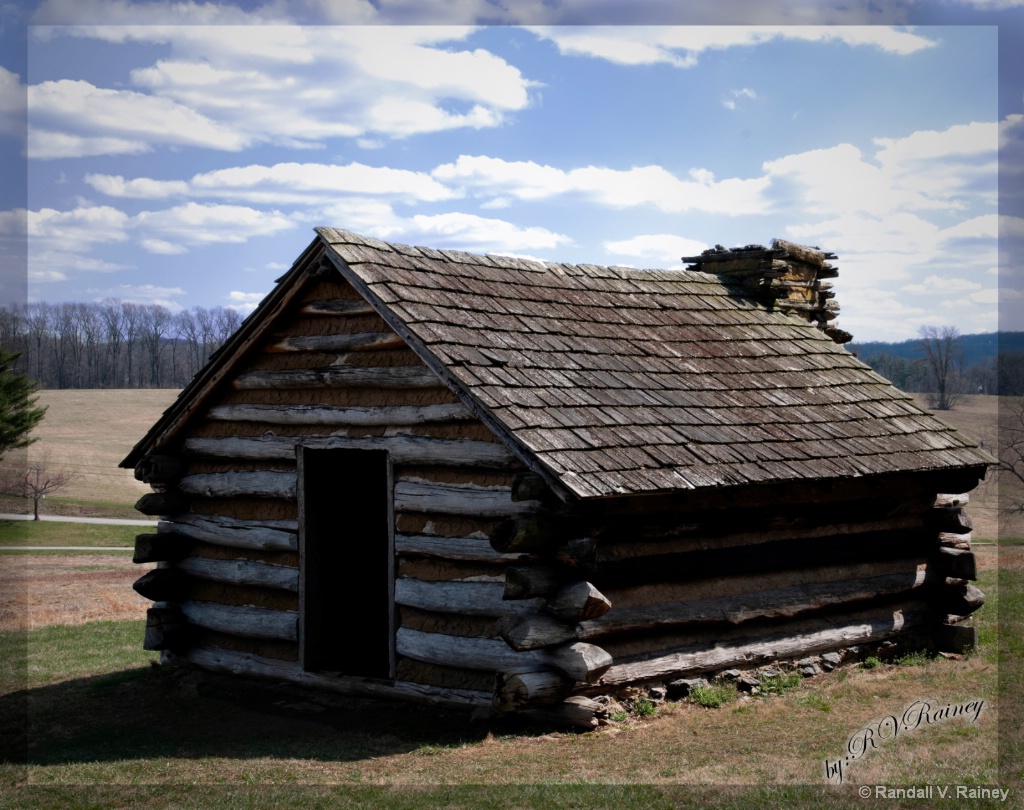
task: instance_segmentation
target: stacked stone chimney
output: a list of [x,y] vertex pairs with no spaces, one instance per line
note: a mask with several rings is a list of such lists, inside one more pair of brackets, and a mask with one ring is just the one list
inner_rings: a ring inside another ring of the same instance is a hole
[[837,343],[842,344],[850,341],[853,336],[833,323],[839,311],[829,279],[837,277],[839,271],[828,261],[836,258],[835,254],[822,251],[818,248],[799,245],[776,238],[768,249],[760,244],[730,249],[717,245],[696,257],[683,257],[683,261],[693,265],[688,269],[725,276],[738,281],[749,294],[770,309],[796,314],[814,324]]

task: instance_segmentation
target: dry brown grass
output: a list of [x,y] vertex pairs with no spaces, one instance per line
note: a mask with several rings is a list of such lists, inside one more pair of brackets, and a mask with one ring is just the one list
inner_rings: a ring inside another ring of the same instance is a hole
[[131,587],[132,583],[153,567],[134,565],[127,554],[101,554],[61,555],[4,555],[0,567],[0,633],[24,627],[31,629],[51,625],[76,625],[102,620],[142,619],[151,602],[137,594]]
[[76,478],[58,497],[132,504],[149,490],[148,486],[136,481],[132,471],[118,468],[120,462],[177,396],[177,390],[159,389],[123,390],[47,390],[39,392],[39,404],[47,406],[46,416],[34,433],[40,439],[28,449],[30,454],[48,454],[52,465],[65,467],[76,473]]

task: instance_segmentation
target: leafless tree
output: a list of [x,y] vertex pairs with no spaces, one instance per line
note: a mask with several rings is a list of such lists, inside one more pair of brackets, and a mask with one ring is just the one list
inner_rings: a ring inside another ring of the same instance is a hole
[[33,500],[33,519],[39,521],[39,503],[42,498],[67,486],[75,477],[75,473],[67,469],[55,467],[51,462],[47,454],[32,454],[32,458],[28,458],[26,453],[19,458],[0,461],[0,493]]
[[965,363],[960,332],[955,326],[923,326],[919,331],[922,349],[932,377],[933,390],[929,397],[929,405],[938,410],[949,410],[954,408],[964,392],[965,372]]
[[998,421],[999,427],[999,441],[997,451],[999,462],[997,469],[1001,484],[1000,489],[1002,508],[1005,512],[1016,514],[1024,514],[1024,396],[1001,402],[999,409]]

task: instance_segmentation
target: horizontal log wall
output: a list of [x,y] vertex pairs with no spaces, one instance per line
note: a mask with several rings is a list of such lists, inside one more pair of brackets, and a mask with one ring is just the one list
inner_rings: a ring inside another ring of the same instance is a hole
[[[424,679],[442,692],[465,683],[476,687],[519,658],[496,634],[497,617],[530,609],[535,605],[502,601],[504,567],[522,560],[522,555],[494,552],[486,538],[497,521],[538,509],[536,500],[513,498],[514,476],[523,466],[390,330],[380,317],[344,283],[316,280],[291,314],[284,316],[193,424],[177,457],[148,466],[146,474],[161,489],[154,507],[161,516],[157,539],[140,541],[137,551],[193,584],[186,597],[168,607],[197,629],[196,642],[244,654],[262,651],[271,658],[295,658],[299,614],[268,594],[296,594],[299,587],[296,448],[386,450],[393,465],[396,569],[395,598],[399,617],[411,623],[399,631],[399,673]],[[453,660],[424,650],[450,648],[460,651]],[[173,473],[157,480],[160,469]]]

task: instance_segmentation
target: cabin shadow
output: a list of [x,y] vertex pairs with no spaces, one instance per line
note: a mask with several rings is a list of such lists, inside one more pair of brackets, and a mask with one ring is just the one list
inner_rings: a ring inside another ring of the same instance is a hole
[[[38,766],[147,759],[254,758],[260,757],[344,762],[413,752],[422,747],[455,747],[483,740],[495,724],[473,721],[469,711],[447,710],[392,701],[327,695],[290,684],[229,677],[186,668],[168,669],[152,665],[0,695],[0,728],[4,729],[0,751],[2,761]],[[517,733],[543,733],[549,730],[514,721]]]

